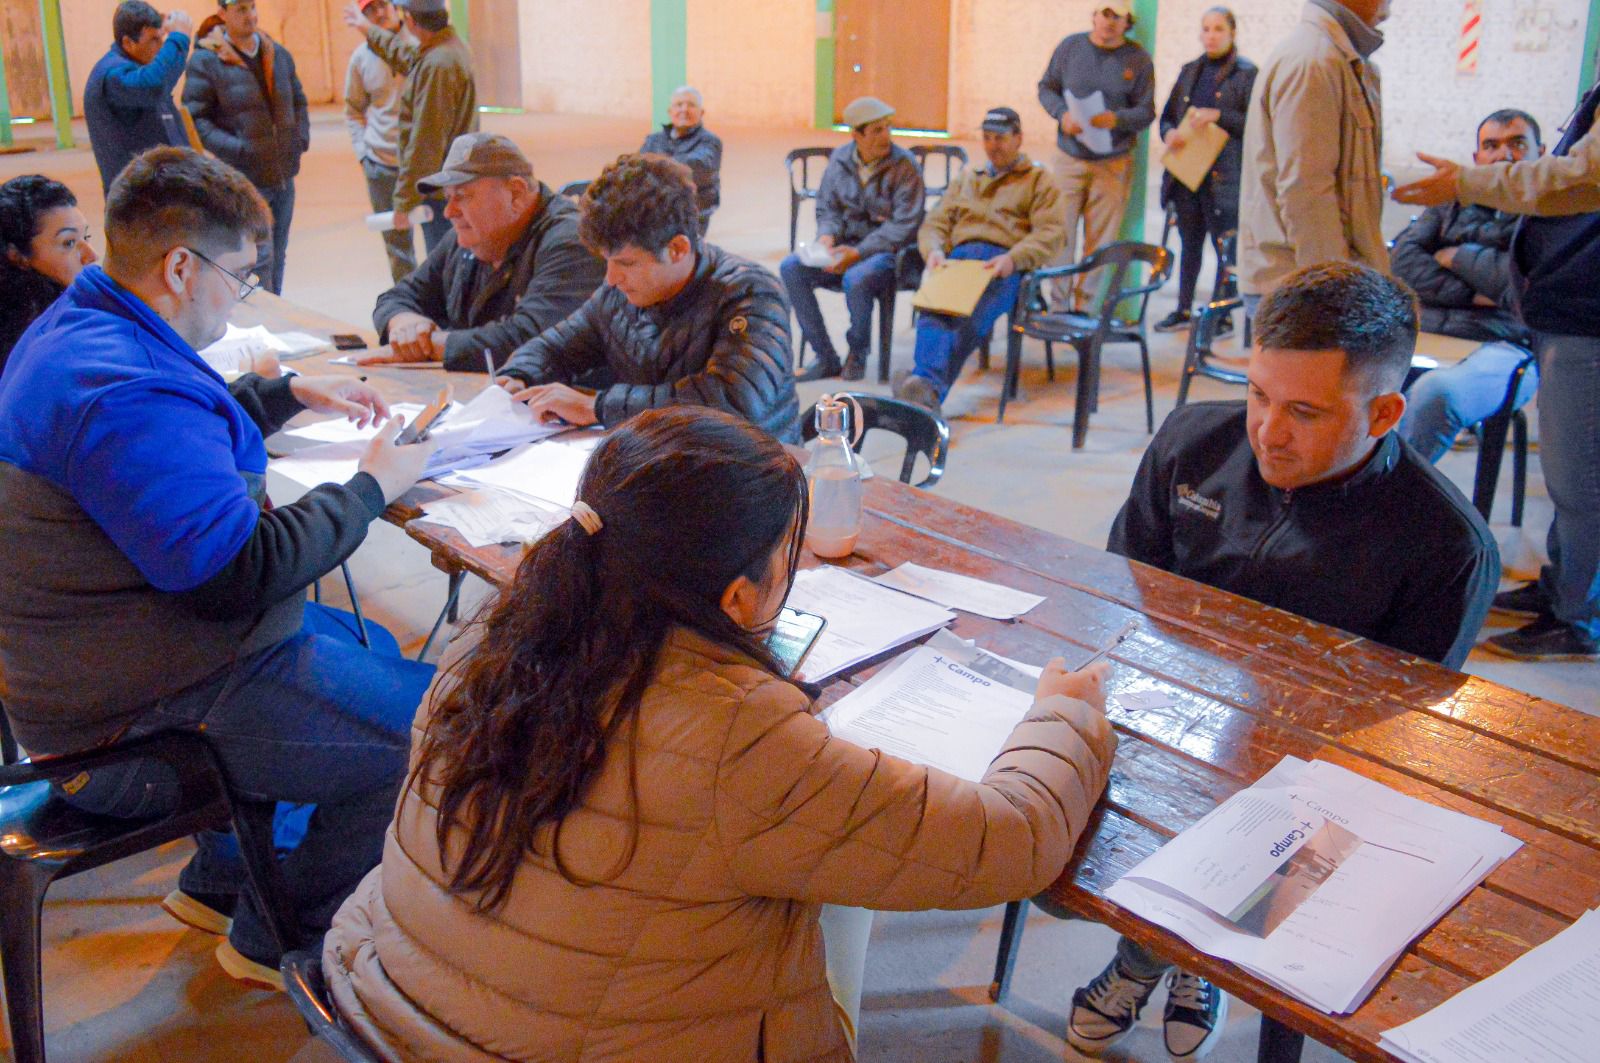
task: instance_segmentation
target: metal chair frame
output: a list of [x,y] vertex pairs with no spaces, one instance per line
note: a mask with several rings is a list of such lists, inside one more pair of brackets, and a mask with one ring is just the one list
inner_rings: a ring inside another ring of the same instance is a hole
[[382,1059],[343,1022],[327,992],[320,956],[309,951],[292,951],[283,956],[280,967],[287,993],[312,1035],[330,1045],[346,1063],[383,1063]]

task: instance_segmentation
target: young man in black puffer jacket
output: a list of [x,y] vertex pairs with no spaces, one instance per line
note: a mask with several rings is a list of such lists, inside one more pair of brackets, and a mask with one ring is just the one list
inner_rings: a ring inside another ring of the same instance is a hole
[[784,442],[798,442],[798,405],[791,366],[787,305],[777,278],[755,263],[701,242],[695,186],[688,167],[660,155],[623,155],[600,174],[581,199],[580,239],[607,263],[606,282],[568,318],[517,349],[503,367],[500,382],[537,413],[576,425],[615,425],[644,410],[677,403],[713,406],[743,417]]
[[[1434,463],[1446,453],[1461,430],[1492,415],[1502,407],[1513,371],[1528,357],[1533,334],[1510,310],[1510,247],[1520,216],[1484,206],[1448,204],[1427,209],[1398,236],[1392,250],[1392,273],[1415,289],[1422,304],[1421,330],[1484,343],[1461,363],[1424,374],[1409,390],[1407,411],[1399,429],[1401,436]],[[1479,165],[1541,157],[1544,151],[1537,121],[1526,112],[1509,109],[1494,112],[1479,124],[1474,160]],[[1530,366],[1519,384],[1517,406],[1530,401],[1538,385],[1537,367]]]

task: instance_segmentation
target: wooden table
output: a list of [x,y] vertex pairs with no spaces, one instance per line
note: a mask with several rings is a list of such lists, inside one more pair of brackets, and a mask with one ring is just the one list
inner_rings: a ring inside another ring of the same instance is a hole
[[[1050,903],[1122,931],[1257,1007],[1264,1015],[1262,1058],[1293,1058],[1302,1032],[1358,1060],[1391,1059],[1377,1044],[1380,1032],[1414,1018],[1548,939],[1600,901],[1600,719],[1430,664],[1345,633],[879,477],[867,483],[864,533],[844,566],[870,575],[910,560],[1046,595],[1046,601],[1017,621],[1001,623],[961,612],[951,630],[999,653],[1035,662],[1099,646],[1129,618],[1140,618],[1140,631],[1116,652],[1111,691],[1156,686],[1178,703],[1152,712],[1110,711],[1121,740],[1107,793],[1066,873],[1047,891]],[[1525,845],[1414,944],[1356,1013],[1340,1017],[1319,1012],[1106,901],[1104,890],[1159,846],[1290,754],[1339,764],[1411,795],[1496,823]],[[438,560],[504,586],[523,553],[515,547],[470,548],[453,530],[419,520],[409,497],[392,514]],[[882,666],[882,657],[826,684],[821,700],[831,703]],[[438,374],[390,370],[382,375],[399,387],[437,386]]]

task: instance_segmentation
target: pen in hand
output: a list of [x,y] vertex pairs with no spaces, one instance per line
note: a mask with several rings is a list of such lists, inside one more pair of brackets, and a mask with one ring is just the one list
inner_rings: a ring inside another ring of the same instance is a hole
[[1123,626],[1112,638],[1108,643],[1079,665],[1075,670],[1081,671],[1107,655],[1121,644],[1137,630],[1137,621],[1130,619]]
[[485,348],[483,352],[490,386],[494,386],[496,382],[496,371],[492,352],[489,348]]

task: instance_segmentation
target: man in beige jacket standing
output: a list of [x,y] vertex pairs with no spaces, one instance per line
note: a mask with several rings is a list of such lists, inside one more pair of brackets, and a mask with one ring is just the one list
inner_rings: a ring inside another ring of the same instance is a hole
[[1300,22],[1274,50],[1258,76],[1246,124],[1238,257],[1239,282],[1248,310],[1297,267],[1330,261],[1352,261],[1387,272],[1390,263],[1380,225],[1383,203],[1381,167],[1382,113],[1378,71],[1368,60],[1384,41],[1376,26],[1389,16],[1389,0],[1307,0]]

